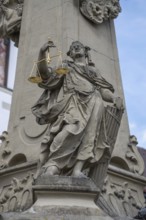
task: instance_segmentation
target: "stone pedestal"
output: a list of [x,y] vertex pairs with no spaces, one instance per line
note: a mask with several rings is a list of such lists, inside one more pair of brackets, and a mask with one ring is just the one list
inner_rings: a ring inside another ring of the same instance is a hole
[[20,214],[16,213],[8,213],[3,215],[3,220],[25,220],[56,220],[91,220],[89,219],[95,220],[99,219],[100,220],[112,220],[112,218],[106,215],[95,203],[95,201],[99,195],[99,190],[96,186],[94,182],[89,178],[62,177],[56,176],[48,177],[44,176],[39,178],[34,182],[33,187],[33,191],[34,205],[27,211]]
[[104,214],[97,206],[94,201],[99,195],[99,190],[91,179],[87,178],[64,177],[54,176],[49,177],[49,178],[44,176],[36,180],[33,186],[33,193],[35,202],[31,209],[35,212],[47,213],[55,219],[97,219],[97,216],[103,216]]
[[81,178],[62,176],[52,176],[48,177],[44,175],[43,177],[37,179],[33,185],[33,189],[34,201],[36,200],[35,204],[33,206],[34,208],[48,206],[52,205],[55,206],[66,206],[70,207],[74,206],[81,207],[93,207],[95,208],[96,206],[94,202],[99,195],[100,190],[96,187],[95,183],[89,178]]

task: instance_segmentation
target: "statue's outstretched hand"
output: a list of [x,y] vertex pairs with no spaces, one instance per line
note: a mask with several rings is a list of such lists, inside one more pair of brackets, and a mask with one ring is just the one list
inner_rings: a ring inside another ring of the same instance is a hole
[[119,110],[124,110],[124,108],[123,99],[119,97],[115,97],[114,100],[114,106]]
[[49,41],[42,46],[40,51],[43,52],[49,51],[49,48],[56,47],[53,42],[54,41]]

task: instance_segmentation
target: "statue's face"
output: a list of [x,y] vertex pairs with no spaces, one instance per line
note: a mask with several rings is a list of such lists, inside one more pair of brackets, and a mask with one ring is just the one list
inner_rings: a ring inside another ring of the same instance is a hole
[[76,42],[72,44],[70,48],[70,57],[73,59],[81,57],[85,57],[85,48],[80,42]]

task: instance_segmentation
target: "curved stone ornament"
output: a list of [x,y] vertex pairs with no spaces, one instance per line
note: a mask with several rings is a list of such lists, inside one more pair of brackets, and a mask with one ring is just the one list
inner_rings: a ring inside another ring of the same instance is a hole
[[80,9],[82,14],[87,18],[96,24],[100,24],[101,23],[105,20],[112,19],[116,18],[121,11],[121,6],[120,8],[119,0],[80,0]]
[[126,217],[123,219],[127,219],[126,216],[135,217],[138,211],[138,210],[142,208],[143,206],[143,202],[140,198],[139,194],[140,194],[138,189],[134,187],[134,185],[127,181],[122,182],[120,179],[118,182],[115,182],[113,177],[107,176],[104,183],[102,192],[98,200],[97,199],[97,203],[99,206],[101,208],[112,217],[122,216]]
[[9,38],[13,41],[14,41],[16,46],[18,46],[19,36],[20,29],[21,25],[22,12],[23,8],[23,1],[25,0],[13,0],[15,1],[9,0],[0,0],[0,37],[5,38]]
[[136,173],[140,175],[142,175],[144,172],[145,167],[143,159],[138,150],[137,147],[138,142],[136,136],[132,135],[129,138],[129,142],[127,151],[125,155],[127,161],[129,165],[130,169],[131,172]]
[[3,131],[1,135],[0,136],[1,143],[0,144],[0,170],[1,170],[8,167],[8,163],[9,155],[10,157],[12,151],[11,150],[8,145],[10,141],[9,140],[9,135],[7,131]]
[[23,177],[23,179],[21,179],[13,178],[10,184],[5,186],[1,189],[0,190],[0,211],[5,212],[10,212],[10,211],[14,212],[19,211],[17,212],[26,210],[31,207],[33,203],[32,198],[32,189],[33,175],[32,173],[28,173],[27,176]]

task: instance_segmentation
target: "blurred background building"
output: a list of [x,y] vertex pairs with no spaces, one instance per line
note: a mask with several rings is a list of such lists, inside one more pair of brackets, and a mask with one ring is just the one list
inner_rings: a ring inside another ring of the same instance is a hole
[[14,83],[15,74],[17,55],[17,50],[19,50],[15,47],[14,46],[13,42],[8,41],[10,40],[5,40],[0,38],[0,134],[5,130],[7,130],[8,123],[10,110],[12,94]]

